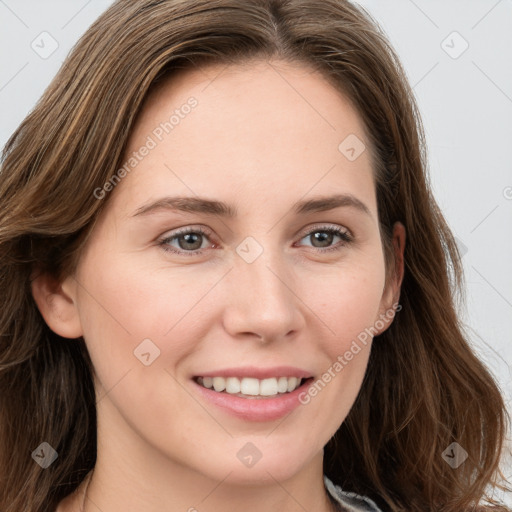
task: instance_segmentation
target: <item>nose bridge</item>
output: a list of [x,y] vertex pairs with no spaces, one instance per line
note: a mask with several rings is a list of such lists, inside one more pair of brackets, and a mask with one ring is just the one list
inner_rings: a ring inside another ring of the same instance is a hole
[[290,282],[290,273],[287,268],[283,252],[277,247],[264,247],[253,240],[246,240],[237,247],[238,255],[235,259],[234,267],[230,277],[230,284],[231,306],[226,316],[226,326],[233,334],[250,332],[268,339],[284,336],[291,331],[299,328],[301,316],[298,307],[298,303],[292,291],[294,285]]
[[243,260],[238,261],[235,269],[241,283],[245,283],[245,290],[239,289],[240,295],[244,296],[248,299],[265,299],[265,302],[260,301],[252,306],[270,309],[277,307],[281,308],[285,305],[289,305],[291,301],[289,288],[285,285],[287,277],[287,272],[283,271],[284,268],[282,255],[277,255],[267,248],[257,259],[250,263]]

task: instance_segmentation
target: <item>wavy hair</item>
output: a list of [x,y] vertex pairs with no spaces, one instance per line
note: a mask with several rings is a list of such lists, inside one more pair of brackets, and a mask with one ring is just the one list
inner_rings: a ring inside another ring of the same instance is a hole
[[[275,59],[312,66],[354,104],[369,134],[381,232],[388,270],[394,266],[390,243],[393,223],[400,220],[406,227],[405,274],[401,290],[401,310],[387,331],[375,339],[362,387],[352,410],[325,448],[324,473],[343,489],[370,496],[386,511],[474,511],[482,499],[492,504],[488,489],[505,488],[499,465],[510,421],[497,382],[471,349],[457,312],[463,284],[462,267],[454,238],[430,190],[424,135],[416,102],[399,61],[381,29],[364,9],[342,0],[118,0],[85,32],[35,107],[10,138],[2,153],[0,181],[0,511],[53,512],[58,503],[79,485],[96,461],[96,414],[92,364],[83,339],[65,340],[48,329],[30,293],[34,272],[47,272],[61,279],[73,272],[85,241],[108,198],[98,200],[93,193],[117,173],[138,113],[153,85],[180,70],[208,63],[234,64],[256,59]],[[58,459],[44,471],[30,456],[43,440],[59,453]],[[442,452],[455,441],[469,454],[467,460],[455,470],[443,460]]]

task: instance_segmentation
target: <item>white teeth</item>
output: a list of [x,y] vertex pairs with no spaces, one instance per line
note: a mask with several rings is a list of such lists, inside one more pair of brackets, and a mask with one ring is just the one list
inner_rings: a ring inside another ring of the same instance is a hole
[[241,394],[251,396],[274,396],[280,393],[290,392],[298,388],[302,381],[296,377],[289,377],[269,378],[260,380],[255,378],[219,377],[200,377],[197,382],[207,388],[212,388],[218,392],[226,392],[230,394]]
[[260,387],[259,380],[254,378],[243,378],[240,382],[240,391],[242,394],[254,396],[260,394]]
[[275,378],[269,378],[267,379],[263,379],[260,384],[260,394],[264,396],[269,396],[276,395],[278,392],[278,386],[277,379]]
[[277,389],[279,393],[284,393],[288,391],[288,378],[284,377],[280,377],[277,382]]
[[224,378],[220,377],[214,377],[213,380],[213,387],[215,390],[215,391],[219,392],[223,391],[226,387],[226,382]]
[[235,377],[230,377],[226,379],[226,392],[232,394],[240,393],[241,389],[241,384],[239,379]]
[[297,387],[297,383],[298,379],[296,377],[292,377],[288,379],[288,392],[292,391]]

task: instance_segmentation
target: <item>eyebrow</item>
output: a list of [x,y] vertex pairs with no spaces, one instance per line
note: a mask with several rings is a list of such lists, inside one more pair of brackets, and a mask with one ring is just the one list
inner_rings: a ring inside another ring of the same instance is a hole
[[[171,210],[195,213],[211,214],[229,218],[236,217],[237,212],[236,208],[223,202],[199,197],[174,196],[161,198],[137,209],[132,216],[146,215],[163,210]],[[341,207],[351,207],[367,215],[372,216],[369,208],[361,201],[351,194],[338,194],[331,196],[322,196],[307,200],[297,202],[293,207],[294,213],[298,215],[326,211]]]

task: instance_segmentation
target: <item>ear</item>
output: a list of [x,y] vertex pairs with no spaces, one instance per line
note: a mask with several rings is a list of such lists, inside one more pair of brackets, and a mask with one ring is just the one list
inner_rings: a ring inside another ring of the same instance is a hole
[[49,328],[54,332],[62,337],[74,339],[80,337],[83,333],[76,303],[76,298],[77,284],[71,275],[62,282],[59,282],[52,276],[47,273],[37,273],[34,271],[31,278],[31,286],[32,294],[39,310]]
[[396,222],[393,227],[392,241],[394,261],[394,266],[390,271],[390,275],[387,276],[386,283],[383,293],[379,310],[379,316],[376,320],[375,325],[383,327],[378,329],[378,334],[384,332],[391,324],[397,310],[402,309],[399,305],[400,291],[404,273],[404,253],[406,237],[405,227],[402,223]]

